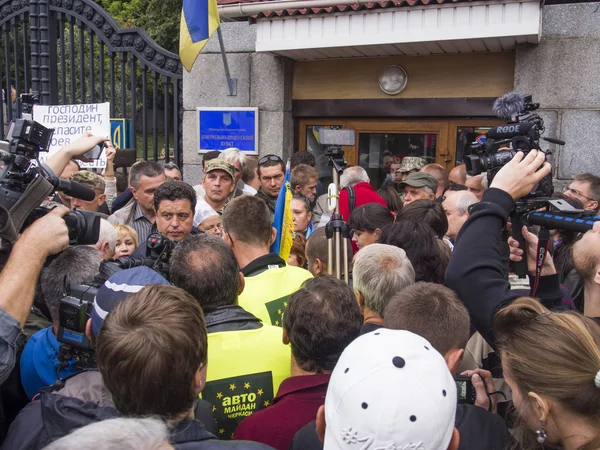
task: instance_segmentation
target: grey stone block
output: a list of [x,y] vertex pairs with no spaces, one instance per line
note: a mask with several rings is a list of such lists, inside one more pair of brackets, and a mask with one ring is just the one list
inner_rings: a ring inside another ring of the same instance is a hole
[[260,155],[275,154],[285,159],[290,158],[293,151],[293,120],[291,112],[282,112],[260,111],[259,118],[259,151]]
[[600,38],[600,3],[578,3],[576,4],[552,5],[543,7],[542,26],[542,39],[557,37],[560,38],[566,38],[593,37]]
[[192,110],[199,106],[219,106],[242,107],[250,106],[250,74],[251,54],[228,54],[229,67],[231,76],[237,78],[237,96],[227,96],[227,86],[223,63],[220,54],[200,54],[190,74],[183,71],[183,101],[185,110]]
[[250,100],[252,105],[266,111],[291,111],[292,97],[293,61],[288,58],[264,53],[252,53],[251,72],[251,95]]
[[189,184],[193,186],[200,184],[202,176],[202,165],[194,164],[184,164],[183,168],[184,172],[183,173],[184,181]]
[[[247,22],[227,22],[221,23],[221,27],[225,50],[229,53],[233,53],[254,52],[256,44],[256,24],[250,24]],[[217,34],[215,33],[204,48],[201,53],[219,53],[221,51]]]
[[562,148],[559,155],[558,169],[558,179],[568,179],[573,177],[574,175],[586,172],[590,172],[596,175],[600,175],[600,152],[597,151],[597,144],[600,140],[600,111],[587,111],[567,110],[562,113],[561,137],[567,144]]
[[198,153],[199,148],[198,139],[198,132],[196,111],[184,111],[183,126],[183,157],[184,165],[197,164],[202,164],[202,155]]
[[530,93],[534,95],[534,100],[540,103],[543,108],[550,109],[573,108],[600,108],[600,84],[598,80],[598,68],[600,64],[600,39],[543,39],[539,45],[521,45],[517,47],[516,53],[515,76],[515,90],[522,93]]
[[[560,139],[559,120],[559,112],[552,110],[538,110],[537,112],[544,121],[545,132],[542,137],[546,137]],[[560,152],[560,146],[546,142],[541,139],[540,144],[541,148],[550,152],[549,161],[553,166],[553,173],[556,174],[558,156],[558,152]]]

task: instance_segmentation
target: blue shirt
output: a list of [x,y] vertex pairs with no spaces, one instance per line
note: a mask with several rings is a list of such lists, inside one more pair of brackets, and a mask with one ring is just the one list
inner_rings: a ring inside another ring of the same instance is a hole
[[60,379],[81,371],[73,365],[61,368],[61,363],[58,356],[61,344],[58,340],[53,331],[53,327],[49,327],[36,333],[28,340],[23,351],[20,362],[21,381],[27,395],[30,399],[37,395],[42,387],[48,386],[53,384]]

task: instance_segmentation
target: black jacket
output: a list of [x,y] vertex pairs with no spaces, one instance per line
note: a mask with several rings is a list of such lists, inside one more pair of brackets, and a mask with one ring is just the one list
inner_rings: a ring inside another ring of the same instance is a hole
[[176,450],[229,450],[272,450],[272,448],[260,443],[245,441],[220,441],[212,434],[206,431],[202,423],[196,420],[188,420],[171,429],[171,434],[169,440]]
[[89,424],[102,420],[119,417],[118,412],[114,409],[111,396],[103,384],[99,371],[85,371],[68,378],[42,390],[39,399],[31,402],[22,410],[10,427],[7,437],[2,446],[2,450],[28,450],[41,449],[51,442],[68,434],[74,430]]
[[[456,414],[455,425],[460,434],[459,450],[503,450],[507,448],[513,448],[514,441],[504,421],[500,416],[491,413],[480,407],[466,404],[458,404]],[[316,433],[316,421],[312,421],[297,432],[288,450],[322,450],[323,446]]]
[[[453,253],[446,272],[446,285],[456,292],[469,311],[472,323],[491,346],[495,348],[495,341],[493,331],[493,320],[497,311],[520,296],[519,293],[514,292],[505,276],[502,261],[502,231],[515,204],[509,194],[496,188],[491,188],[485,191],[481,201],[473,206],[470,217],[459,232]],[[537,295],[548,309],[562,308],[562,295],[558,275],[540,277]]]
[[208,333],[227,331],[233,331],[257,329],[262,327],[262,323],[260,319],[236,305],[219,307],[215,311],[205,313],[205,321]]
[[[10,428],[1,450],[30,450],[41,449],[51,442],[64,436],[77,429],[92,423],[107,419],[119,417],[119,413],[114,408],[111,394],[104,385],[100,373],[96,370],[89,370],[78,373],[42,390],[40,397],[26,406],[19,414]],[[198,400],[195,411],[195,415],[201,422],[195,421],[204,433],[215,439],[211,432],[216,433],[212,412],[212,406],[204,400]],[[207,424],[206,429],[202,424]]]

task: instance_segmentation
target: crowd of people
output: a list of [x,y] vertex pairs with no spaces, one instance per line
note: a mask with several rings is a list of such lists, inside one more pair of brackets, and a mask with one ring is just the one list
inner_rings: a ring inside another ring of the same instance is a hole
[[[278,449],[496,450],[537,448],[573,450],[600,450],[600,221],[584,234],[567,229],[550,230],[549,248],[540,247],[536,227],[522,228],[525,246],[509,236],[509,218],[518,200],[526,196],[552,169],[542,152],[519,153],[493,176],[469,176],[462,165],[449,170],[415,156],[389,159],[381,188],[374,188],[363,166],[346,167],[340,178],[339,213],[350,229],[347,261],[338,261],[330,252],[328,195],[309,151],[293,154],[286,184],[286,162],[276,155],[253,157],[235,149],[204,154],[202,178],[196,186],[186,183],[178,166],[141,160],[130,167],[125,186],[112,164],[116,150],[104,139],[86,135],[52,155],[45,163],[46,171],[94,190],[95,198],[88,202],[58,192],[44,203],[51,211],[21,232],[0,275],[0,417],[2,449]],[[577,209],[600,210],[600,178],[588,173],[576,176],[565,192],[555,194]],[[62,217],[71,210],[90,210],[101,217],[97,244],[69,246],[69,231]],[[273,225],[277,199],[289,188],[293,244],[288,256],[271,251],[280,231]],[[105,143],[108,163],[102,173],[80,169],[77,160],[92,146]],[[526,262],[529,280],[514,275],[514,264]],[[344,281],[330,275],[341,264]]]

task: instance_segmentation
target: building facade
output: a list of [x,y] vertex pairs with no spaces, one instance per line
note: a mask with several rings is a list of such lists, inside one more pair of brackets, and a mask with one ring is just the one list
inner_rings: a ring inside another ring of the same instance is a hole
[[506,123],[492,114],[493,100],[511,90],[532,95],[545,122],[545,136],[566,140],[566,146],[544,144],[551,152],[557,185],[586,170],[600,175],[600,155],[596,150],[600,127],[600,2],[501,0],[472,1],[464,0],[396,0],[299,9],[267,10],[269,3],[276,6],[282,3],[220,0],[224,42],[232,77],[237,78],[237,96],[228,96],[219,44],[214,35],[189,74],[184,74],[184,160],[186,181],[197,183],[201,173],[196,106],[258,107],[260,155],[272,153],[288,158],[294,151],[313,151],[323,176],[329,171],[317,131],[322,127],[341,127],[355,130],[355,145],[343,147],[349,164],[363,165],[376,185],[382,175],[379,169],[385,156],[415,155],[443,165],[449,170],[461,161],[467,145],[483,137],[490,126]]

